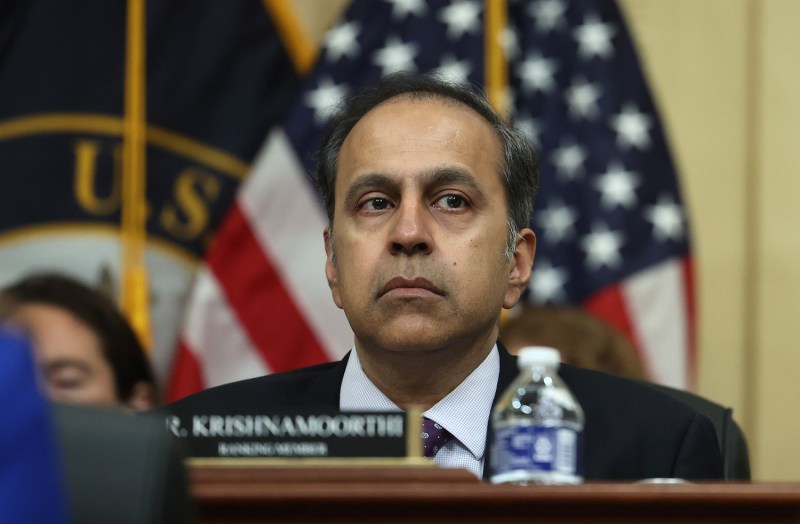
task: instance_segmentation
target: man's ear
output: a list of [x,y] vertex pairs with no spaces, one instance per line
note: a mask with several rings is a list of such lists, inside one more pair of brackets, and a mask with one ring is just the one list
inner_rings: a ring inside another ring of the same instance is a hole
[[142,381],[138,381],[133,387],[131,394],[124,404],[127,407],[137,411],[145,411],[155,407],[156,405],[156,399],[154,386],[148,382]]
[[510,309],[518,302],[530,279],[536,250],[536,237],[533,231],[528,228],[524,228],[518,233],[513,258],[513,263],[509,275],[508,285],[505,298],[503,305],[504,309]]
[[340,308],[342,307],[339,293],[338,280],[338,273],[336,268],[334,251],[332,239],[333,232],[330,226],[325,228],[323,233],[326,256],[325,271],[328,284],[331,290],[333,301]]

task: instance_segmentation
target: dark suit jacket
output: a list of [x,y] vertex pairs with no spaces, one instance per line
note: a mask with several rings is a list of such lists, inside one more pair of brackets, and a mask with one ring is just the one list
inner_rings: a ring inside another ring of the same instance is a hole
[[[686,405],[646,386],[622,378],[562,364],[559,374],[577,398],[585,413],[583,471],[585,479],[629,480],[649,478],[722,479],[722,462],[714,429],[710,421]],[[267,411],[271,408],[316,408],[338,411],[340,390],[348,355],[343,360],[219,386],[182,399],[167,407],[180,416],[202,413],[222,414]],[[516,359],[498,342],[500,354],[500,372],[494,403],[518,374]],[[484,476],[491,472],[487,447]],[[491,428],[487,429],[487,439],[491,438]]]

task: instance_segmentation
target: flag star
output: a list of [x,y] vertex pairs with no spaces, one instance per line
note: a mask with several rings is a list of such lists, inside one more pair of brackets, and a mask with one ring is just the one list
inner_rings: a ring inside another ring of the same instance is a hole
[[311,90],[306,94],[305,99],[306,104],[313,109],[315,122],[318,124],[324,124],[337,110],[338,106],[347,94],[347,88],[345,84],[335,85],[328,77],[320,80],[319,84],[316,89]]
[[499,37],[500,44],[505,53],[506,59],[513,59],[520,55],[520,51],[519,40],[517,32],[514,29],[506,26],[500,34]]
[[540,0],[530,5],[528,9],[528,14],[536,19],[536,29],[545,33],[564,25],[564,16],[567,7],[562,0]]
[[514,120],[514,127],[524,134],[532,144],[540,145],[540,133],[541,135],[540,123],[534,119],[526,116],[522,118],[518,118]]
[[447,55],[442,60],[441,64],[434,72],[439,76],[451,82],[461,84],[466,84],[472,68],[469,60],[458,60],[452,55]]
[[395,21],[402,20],[408,17],[409,14],[413,14],[416,17],[420,18],[426,14],[427,10],[427,6],[424,0],[386,0],[392,4],[392,16]]
[[649,129],[653,124],[653,119],[648,115],[639,111],[632,103],[626,103],[622,110],[618,115],[612,116],[610,120],[612,128],[617,132],[617,141],[621,147],[626,148],[632,146],[640,150],[644,150],[650,147],[651,141],[649,133]]
[[646,207],[644,211],[645,218],[653,224],[655,238],[660,241],[669,239],[677,241],[684,237],[684,220],[682,208],[669,196],[662,195],[656,204]]
[[577,144],[564,145],[555,150],[552,155],[552,159],[560,175],[567,180],[574,180],[579,174],[583,172],[583,163],[588,157],[584,148]]
[[557,243],[569,238],[575,233],[575,224],[578,218],[578,214],[574,209],[567,206],[560,202],[554,202],[552,205],[540,211],[538,215],[541,221],[540,225],[544,230],[544,239],[552,243]]
[[547,260],[536,263],[529,284],[529,288],[536,302],[540,303],[549,302],[566,302],[567,298],[564,288],[569,278],[568,273],[566,269],[552,266]]
[[583,24],[574,30],[573,34],[578,41],[579,47],[578,51],[580,56],[585,59],[589,59],[595,56],[603,58],[610,58],[613,54],[614,49],[611,40],[617,31],[611,24],[603,23],[596,15],[589,15],[585,19]]
[[609,230],[604,224],[595,224],[592,228],[592,232],[586,235],[581,242],[581,246],[587,255],[586,264],[590,270],[597,270],[603,267],[610,269],[620,265],[622,261],[620,250],[625,241],[624,236],[621,232]]
[[479,3],[471,0],[460,0],[441,10],[440,20],[447,25],[447,35],[449,39],[456,40],[460,38],[466,33],[476,33],[480,27],[480,18],[479,18],[481,7]]
[[570,115],[575,118],[594,118],[599,114],[599,110],[597,102],[601,95],[600,89],[598,85],[589,83],[581,79],[574,82],[566,91],[565,98],[568,105]]
[[534,93],[538,91],[547,92],[552,90],[555,86],[554,78],[553,77],[558,67],[557,61],[550,59],[545,59],[540,54],[535,54],[521,62],[518,67],[518,73],[522,80],[522,89],[529,93]]
[[633,172],[627,171],[618,163],[612,162],[605,173],[599,176],[595,183],[595,187],[601,192],[601,205],[608,210],[618,206],[626,208],[631,208],[635,206],[637,202],[635,190],[640,184],[639,176]]
[[359,24],[355,22],[349,22],[340,25],[327,32],[325,39],[325,43],[327,58],[328,62],[335,62],[345,56],[351,59],[356,58],[361,50],[357,41],[357,37],[361,30]]
[[416,66],[414,62],[414,57],[419,53],[419,48],[417,44],[411,43],[403,43],[397,37],[393,36],[388,38],[385,46],[381,49],[375,52],[373,59],[373,63],[382,68],[382,77],[399,71],[410,70],[416,70]]

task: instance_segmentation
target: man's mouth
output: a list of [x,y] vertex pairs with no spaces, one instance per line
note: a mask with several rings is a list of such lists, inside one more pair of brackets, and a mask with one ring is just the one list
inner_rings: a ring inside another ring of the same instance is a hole
[[397,295],[418,296],[422,294],[434,294],[444,296],[444,292],[431,282],[423,277],[415,277],[411,278],[401,277],[394,277],[383,287],[379,295],[379,298],[389,293],[393,295]]

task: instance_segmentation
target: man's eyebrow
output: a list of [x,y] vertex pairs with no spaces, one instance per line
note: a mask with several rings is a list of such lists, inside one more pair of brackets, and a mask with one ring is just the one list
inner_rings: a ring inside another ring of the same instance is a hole
[[358,178],[348,189],[344,197],[344,203],[345,209],[349,209],[355,207],[358,199],[365,190],[383,189],[397,186],[397,182],[390,177],[379,173],[373,173]]
[[[468,187],[472,195],[473,203],[480,205],[487,202],[487,196],[484,190],[480,187],[471,173],[458,167],[447,166],[431,169],[421,175],[421,185],[429,188],[450,185],[459,185]],[[373,173],[359,177],[347,191],[344,198],[345,209],[353,208],[362,194],[368,190],[378,190],[397,189],[399,182],[395,179],[382,173]]]
[[456,167],[444,167],[440,168],[436,168],[423,175],[424,185],[428,187],[438,187],[452,184],[466,186],[470,189],[474,203],[480,205],[487,202],[487,196],[484,190],[478,184],[474,176],[469,172]]

